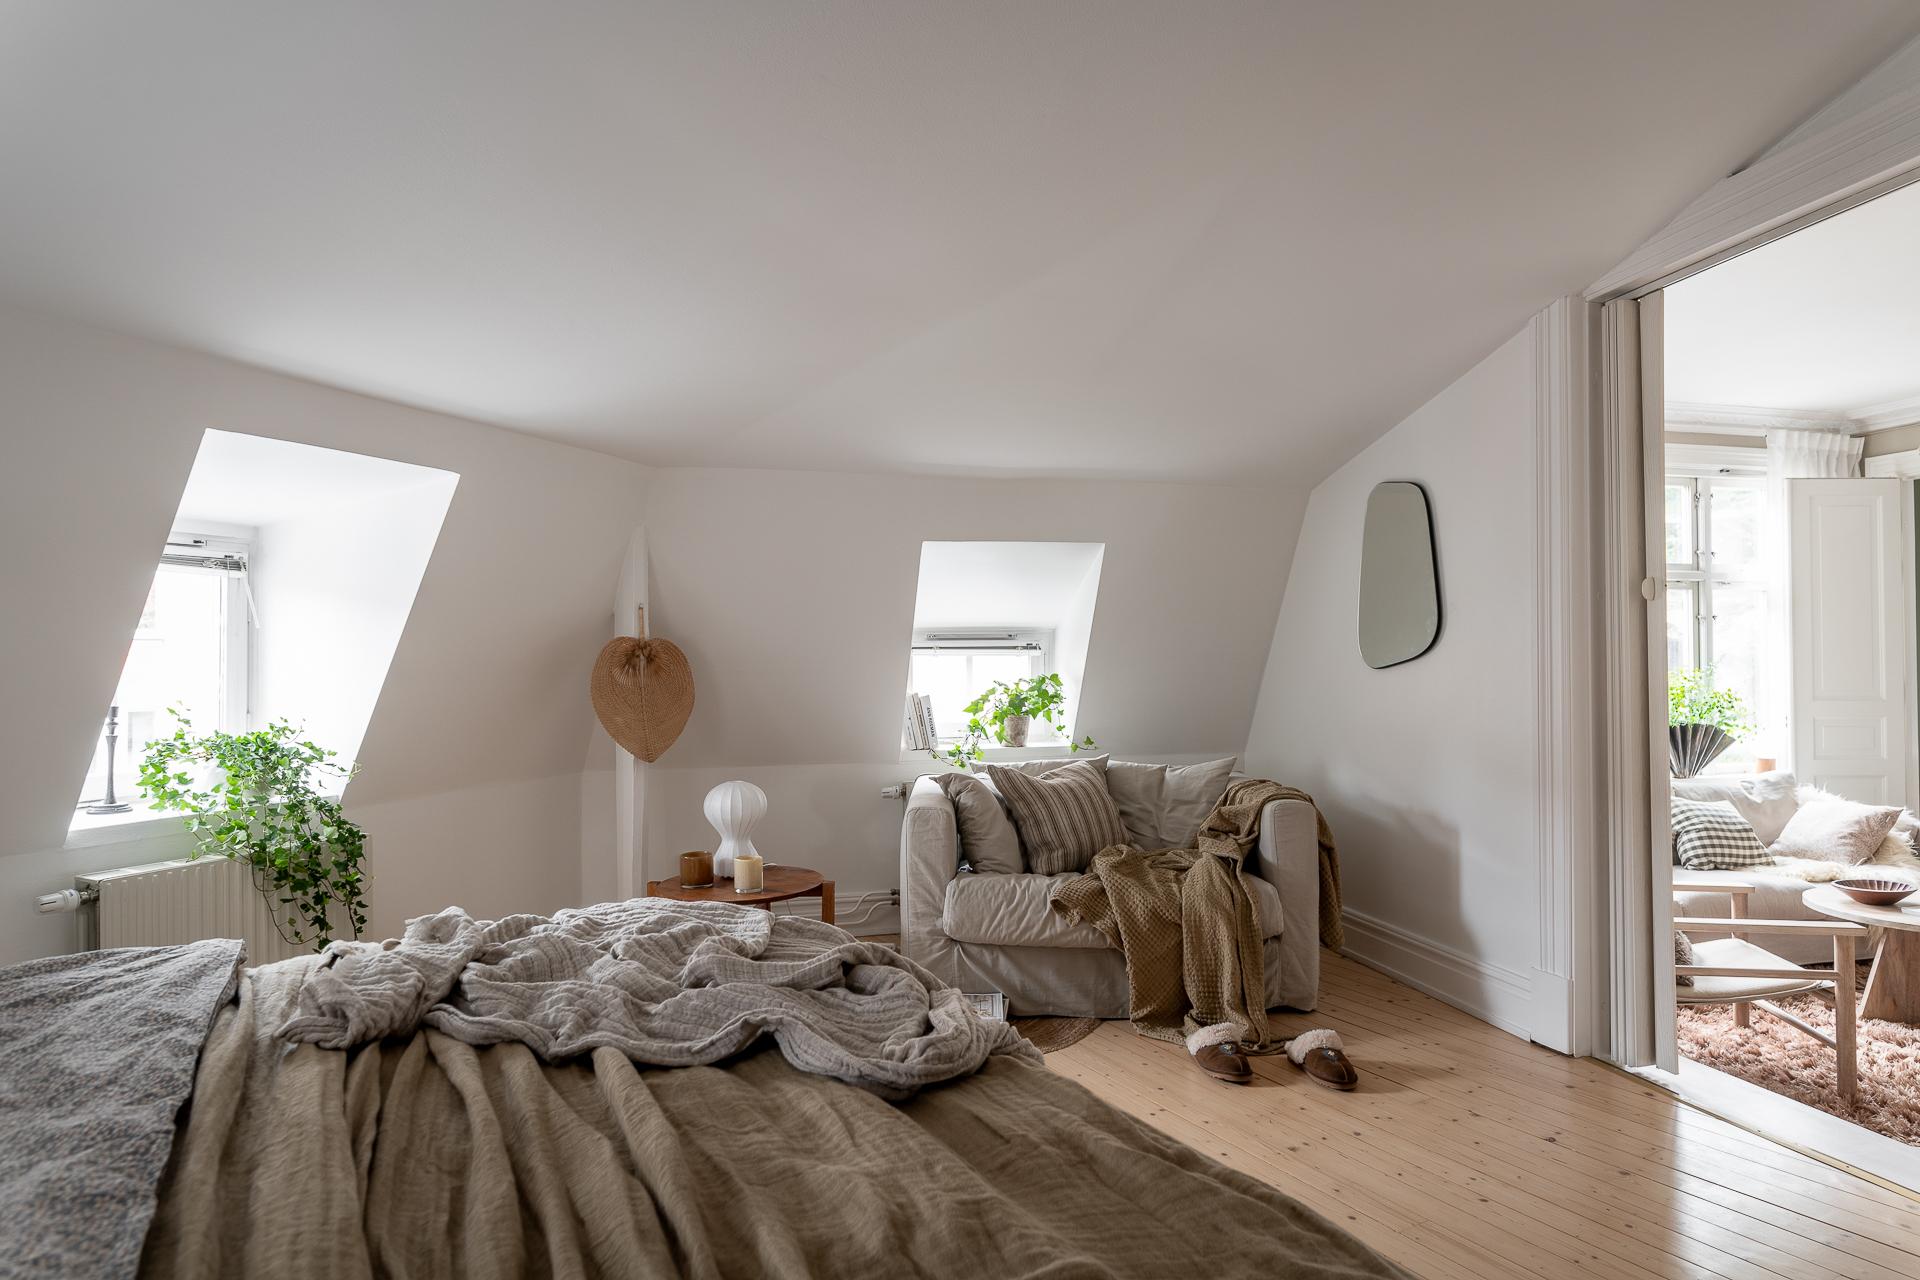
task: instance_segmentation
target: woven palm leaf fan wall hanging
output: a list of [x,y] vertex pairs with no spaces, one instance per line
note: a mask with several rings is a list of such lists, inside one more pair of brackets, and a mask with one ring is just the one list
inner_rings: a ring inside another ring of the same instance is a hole
[[591,700],[598,719],[615,742],[642,762],[653,763],[673,745],[685,728],[694,706],[695,688],[691,668],[683,651],[671,641],[647,637],[644,608],[639,614],[638,636],[619,636],[605,644],[594,665],[590,681]]

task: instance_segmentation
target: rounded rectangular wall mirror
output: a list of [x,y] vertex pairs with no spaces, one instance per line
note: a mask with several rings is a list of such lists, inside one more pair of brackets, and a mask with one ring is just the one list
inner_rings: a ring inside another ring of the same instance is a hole
[[1358,617],[1358,639],[1363,661],[1376,670],[1409,661],[1427,652],[1438,637],[1441,616],[1431,518],[1426,494],[1419,484],[1405,481],[1387,481],[1376,485],[1369,496],[1364,525]]

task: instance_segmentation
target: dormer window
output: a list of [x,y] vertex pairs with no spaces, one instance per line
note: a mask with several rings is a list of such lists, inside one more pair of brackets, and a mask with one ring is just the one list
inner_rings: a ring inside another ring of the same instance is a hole
[[[964,709],[993,685],[1058,674],[1064,693],[1064,723],[1070,728],[1077,723],[1105,544],[1087,543],[994,541],[923,542],[910,653],[906,745],[917,746],[912,717],[916,698],[930,702],[937,746],[949,746],[965,737],[969,715]],[[1063,740],[1042,720],[1031,723],[1029,746],[1056,746]]]

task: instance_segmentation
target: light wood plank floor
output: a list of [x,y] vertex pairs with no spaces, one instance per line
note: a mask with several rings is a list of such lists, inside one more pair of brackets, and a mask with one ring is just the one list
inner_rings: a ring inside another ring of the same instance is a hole
[[1117,1021],[1048,1060],[1052,1068],[1156,1127],[1302,1200],[1417,1274],[1432,1278],[1699,1277],[1771,1280],[1920,1278],[1920,1203],[1721,1122],[1622,1072],[1531,1046],[1349,960],[1324,952],[1322,1009],[1281,1020],[1284,1028],[1335,1027],[1364,1078],[1359,1091],[1345,1095],[1313,1085],[1283,1057],[1256,1058],[1257,1083],[1242,1088],[1212,1082],[1193,1069],[1180,1046],[1142,1039]]

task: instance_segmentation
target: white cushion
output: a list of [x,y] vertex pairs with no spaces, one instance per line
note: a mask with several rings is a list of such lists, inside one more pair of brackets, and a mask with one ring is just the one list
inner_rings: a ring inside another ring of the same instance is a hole
[[[1679,1001],[1686,1004],[1725,1002],[1729,1000],[1776,997],[1813,989],[1824,981],[1818,978],[1778,977],[1718,977],[1693,975],[1691,987],[1675,987]],[[1792,967],[1791,962],[1748,941],[1730,938],[1693,941],[1694,962],[1702,967],[1771,968]]]
[[[941,928],[954,941],[995,945],[1094,949],[1108,947],[1105,938],[1091,927],[1053,911],[1048,902],[1055,880],[1074,878],[1075,872],[1052,876],[1024,873],[1015,875],[960,873],[948,884]],[[1262,938],[1279,937],[1284,919],[1280,898],[1274,886],[1256,876],[1248,876]]]
[[1752,827],[1761,844],[1772,845],[1798,808],[1796,779],[1792,773],[1781,771],[1772,773],[1673,779],[1672,798],[1709,802],[1722,801],[1730,803]]
[[[1790,920],[1829,920],[1803,903],[1804,894],[1814,886],[1810,881],[1753,871],[1714,872],[1715,879],[1743,882],[1754,887],[1747,899],[1747,917],[1757,919]],[[1833,953],[1832,937],[1817,935],[1756,935],[1778,955],[1795,964],[1830,964]],[[1729,918],[1731,901],[1727,894],[1675,892],[1674,897],[1674,916],[1702,918]]]

